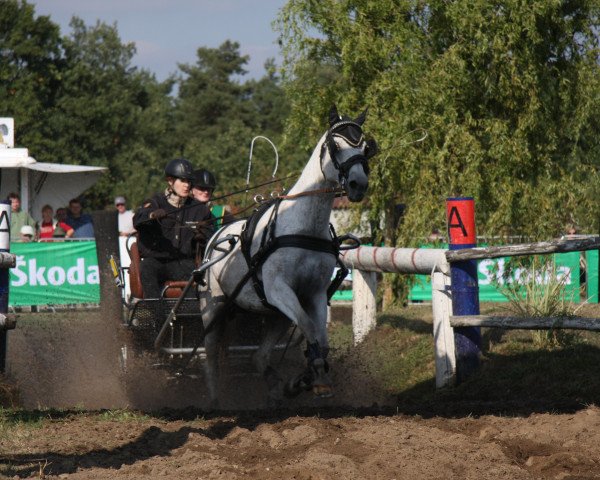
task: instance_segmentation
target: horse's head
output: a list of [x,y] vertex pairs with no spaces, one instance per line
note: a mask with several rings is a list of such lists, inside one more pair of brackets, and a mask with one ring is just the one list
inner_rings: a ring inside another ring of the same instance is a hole
[[[363,199],[368,187],[368,181],[369,169],[368,160],[377,153],[377,143],[373,140],[366,140],[361,129],[366,117],[366,110],[355,119],[340,116],[335,105],[331,109],[329,119],[330,127],[325,136],[321,151],[321,167],[326,178],[340,184],[346,191],[350,201],[357,202]],[[330,160],[330,166],[325,164],[324,160],[327,154]]]

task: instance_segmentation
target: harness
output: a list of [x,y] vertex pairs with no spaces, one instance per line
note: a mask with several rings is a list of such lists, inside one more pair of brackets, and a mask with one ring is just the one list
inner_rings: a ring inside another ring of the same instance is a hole
[[[350,235],[338,236],[330,223],[330,239],[297,234],[279,236],[275,235],[278,213],[281,202],[286,197],[278,197],[261,204],[246,222],[240,235],[241,249],[247,264],[248,270],[229,297],[228,301],[231,305],[248,280],[252,279],[253,286],[258,297],[267,308],[277,309],[267,301],[262,280],[259,276],[262,265],[273,252],[281,248],[291,247],[325,253],[333,255],[339,268],[338,272],[327,289],[327,297],[329,301],[348,273],[348,269],[339,258],[340,251],[344,249],[357,248],[360,244],[358,239]],[[330,155],[333,165],[338,170],[340,186],[345,187],[350,168],[359,163],[363,166],[365,173],[369,173],[368,159],[376,153],[377,149],[375,142],[369,140],[365,141],[361,125],[351,120],[341,119],[330,127],[320,151],[321,170],[323,170],[322,164],[326,151]],[[364,142],[365,144],[364,153],[359,153],[354,155],[342,162],[337,159],[339,149],[333,136],[341,137],[350,145],[357,148]],[[271,208],[270,218],[263,231],[259,248],[253,255],[251,251],[254,234],[259,221]],[[341,248],[342,240],[352,239],[354,245]]]
[[[277,249],[291,247],[332,254],[335,258],[340,270],[328,288],[328,301],[347,275],[348,270],[339,258],[341,242],[330,223],[330,230],[331,238],[327,239],[299,234],[275,236],[275,230],[279,207],[283,198],[276,198],[262,204],[247,221],[240,236],[241,244],[241,250],[247,263],[248,271],[230,297],[235,298],[247,280],[252,279],[254,289],[261,302],[268,308],[276,309],[267,301],[262,280],[259,276],[260,269],[269,256]],[[268,223],[263,231],[260,245],[255,254],[251,253],[252,243],[255,231],[259,221],[272,206],[271,214]]]

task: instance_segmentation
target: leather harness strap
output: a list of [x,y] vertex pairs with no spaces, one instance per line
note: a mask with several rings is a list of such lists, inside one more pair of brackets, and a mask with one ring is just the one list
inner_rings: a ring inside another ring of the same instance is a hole
[[258,221],[269,209],[265,206],[261,206],[246,223],[241,238],[241,249],[247,263],[248,270],[229,297],[235,299],[247,281],[252,278],[254,288],[258,297],[266,307],[275,309],[266,299],[263,282],[259,277],[260,269],[269,256],[277,249],[290,247],[332,254],[339,263],[339,242],[334,231],[331,227],[332,239],[326,239],[305,235],[291,235],[275,236],[275,229],[281,197],[269,202],[268,207],[273,206],[268,224],[264,228],[260,246],[257,252],[252,255],[251,251],[252,241]]

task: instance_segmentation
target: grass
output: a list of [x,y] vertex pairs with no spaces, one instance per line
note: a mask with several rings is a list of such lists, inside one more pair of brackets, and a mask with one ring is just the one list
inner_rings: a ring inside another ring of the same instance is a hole
[[[590,404],[600,404],[600,381],[596,366],[600,361],[600,333],[569,331],[570,340],[552,348],[541,346],[528,331],[520,330],[482,329],[483,344],[481,368],[469,379],[456,387],[436,390],[431,311],[430,304],[395,309],[379,315],[377,328],[367,336],[363,344],[353,354],[364,356],[364,369],[387,392],[396,395],[400,411],[414,412],[431,411],[436,413],[456,411],[460,413],[494,411],[544,411],[552,409],[571,409]],[[332,347],[348,345],[351,329],[339,321],[331,326]],[[491,314],[506,313],[502,304],[482,304],[482,313]],[[600,305],[585,305],[579,307],[585,316],[600,317]],[[574,309],[579,306],[568,305]]]
[[[570,300],[568,293],[568,276],[560,274],[552,256],[534,256],[532,257],[514,257],[507,263],[507,267],[501,279],[496,278],[496,285],[501,293],[508,298],[508,312],[515,316],[531,318],[542,317],[558,317],[565,318],[574,317],[578,309]],[[576,341],[577,336],[567,331],[559,329],[535,330],[531,332],[534,343],[537,347],[551,349],[564,347]]]

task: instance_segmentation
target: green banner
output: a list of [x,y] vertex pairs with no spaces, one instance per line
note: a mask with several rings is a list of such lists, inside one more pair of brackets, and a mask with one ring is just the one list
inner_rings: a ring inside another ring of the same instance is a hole
[[9,306],[81,304],[88,303],[100,303],[99,272],[95,241],[65,242],[51,242],[11,243],[11,250],[16,256],[16,267],[10,270],[10,283]]
[[[478,262],[478,273],[479,295],[480,302],[507,302],[508,300],[498,289],[494,281],[494,277],[502,277],[506,263],[510,258],[484,259]],[[569,301],[580,302],[580,252],[570,252],[553,255],[556,265],[557,276],[566,276],[565,296]],[[429,275],[414,275],[415,281],[409,293],[409,301],[424,301],[429,302],[432,298],[432,293]],[[591,251],[591,258],[588,262],[588,288],[591,283],[591,290],[588,294],[592,301],[597,301],[598,283],[598,251]],[[336,301],[352,301],[352,290],[337,290],[332,299]],[[517,270],[516,274],[520,276],[521,272]],[[428,245],[420,248],[429,248]]]
[[[501,278],[505,268],[505,265],[509,258],[500,258],[496,259],[487,259],[478,261],[478,274],[479,296],[480,302],[505,302],[509,300],[499,291],[495,284],[494,277]],[[566,276],[565,286],[565,297],[568,301],[579,302],[580,298],[579,292],[580,286],[580,252],[571,252],[552,255],[556,265],[556,273],[558,277],[562,277]],[[409,300],[414,301],[431,301],[431,292],[430,277],[425,275],[416,275],[417,279],[409,294]],[[518,269],[515,273],[518,276],[524,273]]]

